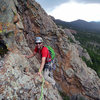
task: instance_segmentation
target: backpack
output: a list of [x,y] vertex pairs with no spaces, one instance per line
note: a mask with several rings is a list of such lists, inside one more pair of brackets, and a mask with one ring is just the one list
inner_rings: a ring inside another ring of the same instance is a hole
[[50,46],[44,46],[47,47],[51,56],[52,61],[55,57],[55,54],[54,49]]
[[[51,57],[51,59],[52,59],[51,62],[49,62],[44,65],[46,66],[45,69],[46,67],[49,66],[49,70],[52,70],[52,69],[55,70],[56,69],[55,60],[54,58],[55,58],[55,52],[54,52],[54,49],[51,46],[44,46],[47,47],[48,50],[49,50]],[[50,59],[49,59],[50,60]],[[47,65],[47,66],[46,65]]]

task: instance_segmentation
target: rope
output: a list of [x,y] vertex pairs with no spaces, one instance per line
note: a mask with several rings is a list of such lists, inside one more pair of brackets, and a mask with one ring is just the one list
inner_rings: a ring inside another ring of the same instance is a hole
[[[41,94],[39,100],[42,100],[43,96],[43,88],[45,81],[44,77],[43,76],[42,74],[42,83],[41,90]],[[39,69],[39,71],[40,71],[40,70]]]

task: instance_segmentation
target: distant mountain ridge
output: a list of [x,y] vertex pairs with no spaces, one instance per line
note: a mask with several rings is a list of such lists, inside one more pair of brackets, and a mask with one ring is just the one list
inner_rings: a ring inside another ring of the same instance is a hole
[[85,31],[93,32],[97,31],[95,32],[100,32],[100,22],[93,22],[95,21],[88,22],[83,20],[79,20],[81,19],[75,21],[69,22],[63,21],[59,19],[56,19],[52,17],[53,21],[58,25],[60,25],[64,27],[65,29],[65,27],[73,29]]

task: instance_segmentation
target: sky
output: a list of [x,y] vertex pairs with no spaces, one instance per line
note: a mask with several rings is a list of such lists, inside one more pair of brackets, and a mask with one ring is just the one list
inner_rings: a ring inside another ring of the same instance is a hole
[[80,19],[82,20],[89,21],[100,21],[100,0],[36,0],[48,14],[49,15],[50,15],[57,19],[61,19],[61,20],[69,22],[72,21]]

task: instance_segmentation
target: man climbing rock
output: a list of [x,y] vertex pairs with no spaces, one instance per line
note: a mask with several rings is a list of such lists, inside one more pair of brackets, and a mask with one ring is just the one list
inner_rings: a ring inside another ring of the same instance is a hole
[[25,57],[27,58],[31,58],[32,57],[37,53],[39,53],[41,57],[41,61],[40,68],[38,74],[38,75],[42,76],[41,72],[43,71],[43,75],[46,81],[50,82],[55,88],[55,83],[56,83],[53,77],[53,74],[52,69],[54,65],[54,59],[51,58],[51,55],[48,49],[48,48],[43,45],[43,39],[40,37],[36,37],[35,42],[36,46],[34,50],[33,54],[32,54],[28,56]]

